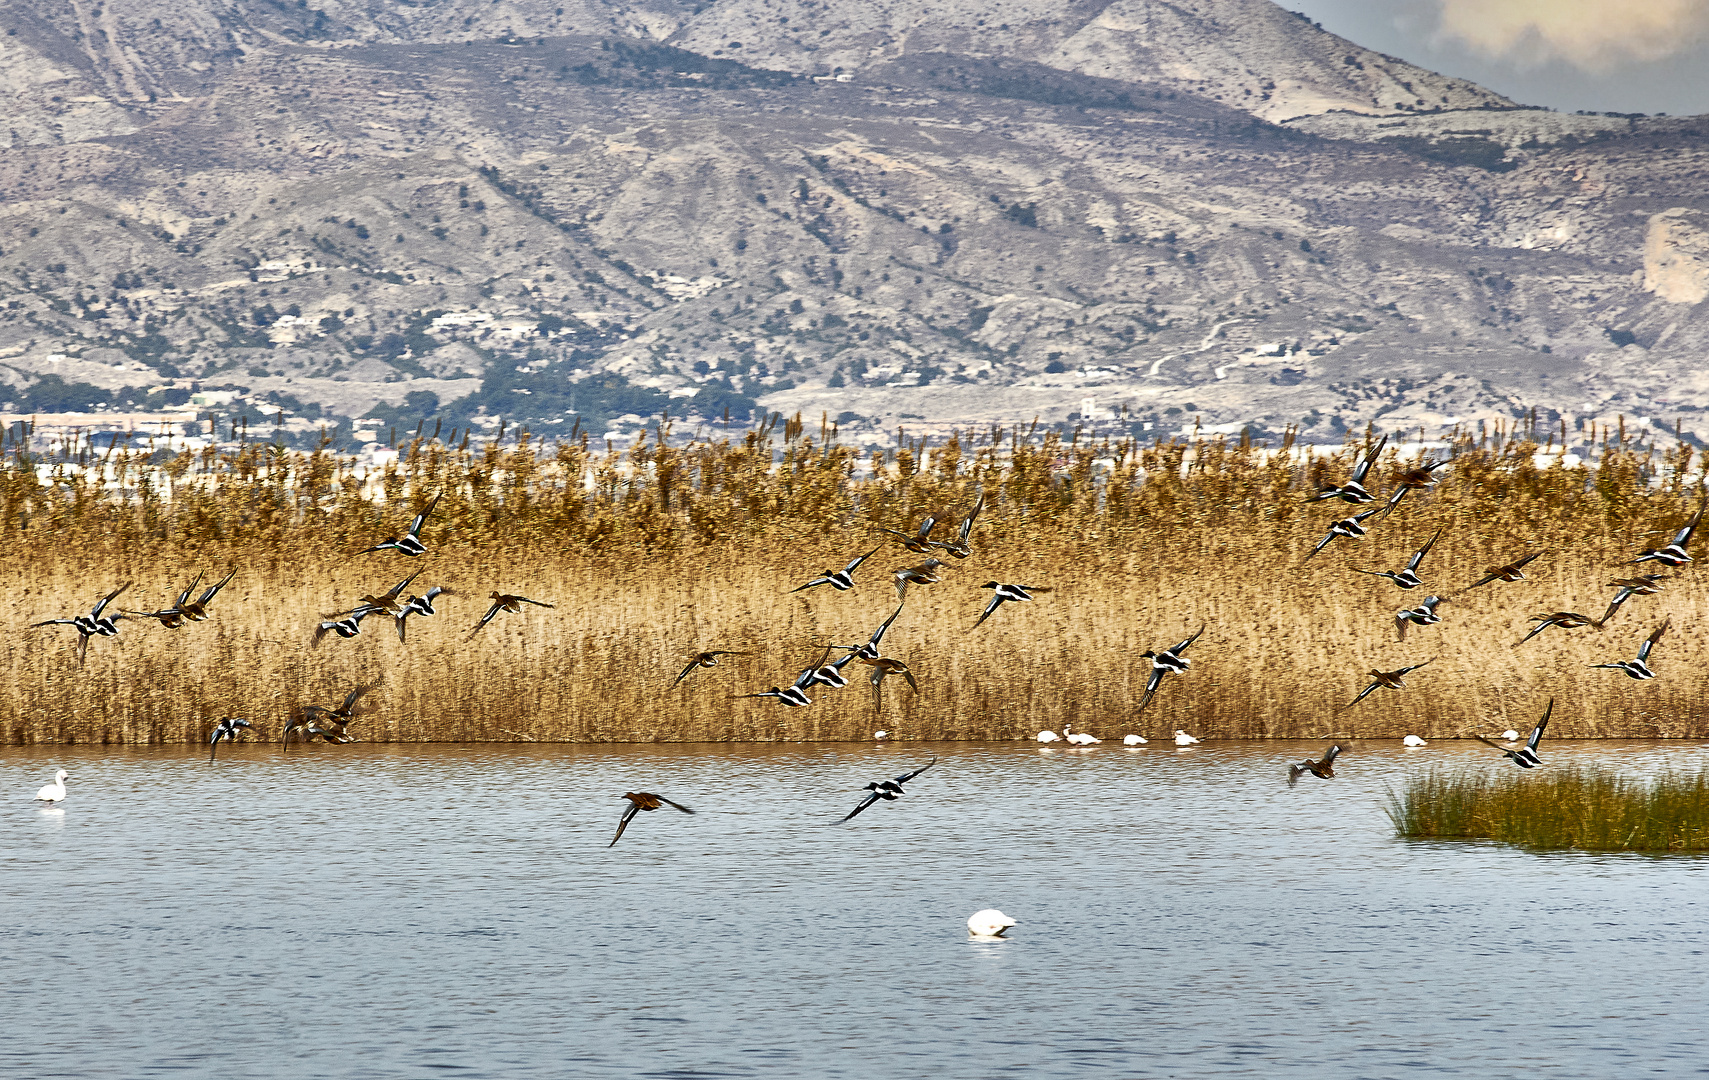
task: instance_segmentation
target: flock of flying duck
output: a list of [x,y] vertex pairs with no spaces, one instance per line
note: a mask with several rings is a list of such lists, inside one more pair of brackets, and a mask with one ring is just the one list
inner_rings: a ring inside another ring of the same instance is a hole
[[[945,564],[934,551],[959,560],[972,556],[971,533],[986,501],[982,493],[949,540],[932,540],[938,517],[929,515],[913,533],[884,528],[910,552],[929,556],[890,574],[899,605],[862,644],[828,644],[791,683],[730,699],[772,699],[788,709],[811,706],[816,688],[841,689],[850,684],[842,670],[853,661],[865,666],[875,708],[882,709],[882,682],[898,674],[917,695],[919,681],[904,661],[882,654],[882,639],[905,607],[908,587],[938,584]],[[171,606],[155,611],[103,612],[131,583],[120,586],[96,602],[90,614],[33,623],[32,627],[71,625],[78,631],[77,658],[81,667],[90,637],[116,637],[121,618],[155,619],[168,630],[209,619],[208,606],[235,575],[235,569],[192,599],[202,578],[198,575]],[[436,615],[435,598],[458,595],[452,588],[437,585],[420,594],[404,595],[419,570],[382,593],[365,595],[352,608],[327,614],[312,630],[311,644],[317,645],[329,632],[345,639],[359,635],[364,617],[389,615],[402,642],[408,617]],[[303,705],[295,709],[280,734],[282,749],[294,742],[354,743],[347,726],[363,711],[360,701],[377,683],[355,686],[339,706]],[[1427,461],[1395,474],[1394,489],[1383,504],[1333,522],[1306,557],[1309,561],[1337,539],[1360,540],[1411,491],[1433,488],[1448,461]],[[1648,573],[1612,580],[1616,593],[1600,619],[1572,611],[1544,612],[1528,620],[1535,624],[1515,648],[1549,628],[1603,627],[1630,598],[1660,593],[1667,575]],[[1441,623],[1438,607],[1489,583],[1525,581],[1524,568],[1543,553],[1533,551],[1496,568],[1452,597],[1434,594],[1394,614],[1397,639],[1405,642],[1409,628]],[[1178,643],[1140,654],[1152,665],[1135,716],[1142,716],[1168,675],[1185,675],[1192,662],[1184,653],[1205,633],[1202,627]],[[1377,502],[1366,482],[1388,439],[1385,435],[1362,457],[1346,484],[1324,487],[1307,502],[1337,500],[1357,506]],[[1552,712],[1553,698],[1523,744],[1514,730],[1503,732],[1504,743],[1476,736],[1524,769],[1542,764],[1536,751]],[[1643,550],[1630,564],[1654,563],[1677,569],[1693,561],[1687,550],[1704,510],[1700,508],[1665,547]],[[979,587],[993,592],[973,626],[979,627],[1006,603],[1030,602],[1050,587],[992,581]],[[1440,529],[1397,570],[1354,570],[1409,590],[1422,587],[1421,566],[1442,533]],[[1591,665],[1642,680],[1655,679],[1649,656],[1672,624],[1669,618],[1646,638],[1634,659]],[[429,551],[418,534],[440,499],[436,496],[401,536],[389,538],[356,554],[392,551],[415,558]],[[903,786],[936,763],[936,759],[895,779],[870,782],[860,803],[840,821],[847,822],[878,801],[894,801],[904,794]],[[827,585],[840,593],[855,588],[854,573],[881,548],[874,547],[837,570],[828,570],[790,591],[799,592]],[[668,806],[690,815],[691,809],[653,792],[629,792],[621,797],[629,801],[610,844],[614,846],[637,813]],[[1433,658],[1389,671],[1370,670],[1368,683],[1342,710],[1351,708],[1379,689],[1405,690],[1405,676],[1434,662]],[[1291,786],[1304,774],[1331,780],[1336,759],[1353,745],[1343,740],[1332,743],[1320,759],[1291,764],[1287,778]],[[525,604],[551,608],[551,603],[494,591],[490,608],[468,633],[470,639],[501,612],[521,613]],[[698,670],[716,667],[722,657],[751,655],[741,651],[719,649],[695,652],[671,684],[673,688]],[[244,718],[221,717],[210,734],[210,763],[221,741],[234,741],[253,724]],[[1063,732],[1041,731],[1037,740],[1083,746],[1102,741],[1065,725]],[[66,798],[66,770],[59,770],[53,783],[40,788],[37,799],[51,805]],[[1175,745],[1190,746],[1201,740],[1177,728]],[[1146,738],[1131,733],[1123,739],[1127,746],[1145,745]],[[1405,746],[1425,746],[1423,738],[1408,734]]]

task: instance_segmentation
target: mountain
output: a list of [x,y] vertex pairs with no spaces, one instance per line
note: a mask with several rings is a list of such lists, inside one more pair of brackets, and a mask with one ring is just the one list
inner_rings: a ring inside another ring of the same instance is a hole
[[1204,426],[1333,440],[1365,423],[1410,430],[1524,415],[1584,433],[1618,415],[1708,440],[1709,175],[1702,118],[1563,116],[1359,48],[1264,0],[937,3],[720,0],[708,3],[234,0],[86,0],[59,8],[11,0],[0,11],[0,401],[18,412],[194,410],[194,393],[221,412],[329,420],[347,432],[437,415],[452,423],[520,421],[542,432],[629,430],[662,407],[709,422],[761,410],[827,412],[850,438],[1038,418],[1155,435]]

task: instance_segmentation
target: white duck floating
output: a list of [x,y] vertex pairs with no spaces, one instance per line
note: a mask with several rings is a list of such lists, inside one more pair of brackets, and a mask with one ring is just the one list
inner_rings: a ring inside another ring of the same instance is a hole
[[967,922],[970,936],[979,939],[993,939],[1002,938],[1006,929],[1017,925],[1017,921],[1005,915],[1001,911],[994,909],[984,909],[971,915]]
[[1428,745],[1425,739],[1414,734],[1407,734],[1403,740],[1403,746],[1413,748],[1423,747]]
[[1130,747],[1135,746],[1146,745],[1148,740],[1141,736],[1136,734],[1129,734],[1124,737],[1123,744]]
[[1183,747],[1199,744],[1201,740],[1178,728],[1174,733],[1174,739],[1175,745]]
[[69,774],[63,768],[56,772],[54,783],[43,786],[39,789],[36,798],[39,801],[52,805],[65,799],[67,794],[65,784]]

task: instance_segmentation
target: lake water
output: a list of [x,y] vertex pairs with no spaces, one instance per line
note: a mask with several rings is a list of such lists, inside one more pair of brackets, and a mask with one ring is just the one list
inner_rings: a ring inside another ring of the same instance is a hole
[[[1285,786],[1285,767],[1317,744],[1245,743],[1052,751],[1016,744],[627,747],[354,745],[281,754],[269,745],[222,746],[217,764],[188,749],[13,748],[0,752],[1,1075],[9,1077],[1188,1077],[1625,1077],[1709,1072],[1709,859],[1529,853],[1487,844],[1400,842],[1382,811],[1383,791],[1407,770],[1450,761],[1512,768],[1483,746],[1371,747],[1341,759],[1338,779]],[[1549,760],[1619,759],[1636,767],[1704,761],[1703,744],[1554,743]],[[903,797],[836,827],[868,782],[910,770],[939,756]],[[608,850],[625,790],[654,790],[700,811],[642,813]],[[1005,942],[970,941],[966,916],[991,905],[1021,921]],[[41,810],[30,799],[58,765],[73,773],[63,809]]]

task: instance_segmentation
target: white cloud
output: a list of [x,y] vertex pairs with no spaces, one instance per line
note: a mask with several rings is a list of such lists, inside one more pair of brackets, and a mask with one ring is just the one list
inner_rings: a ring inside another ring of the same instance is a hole
[[1601,73],[1636,62],[1656,61],[1693,48],[1709,37],[1709,0],[1441,0],[1441,34],[1463,41],[1477,52],[1536,65],[1558,58],[1586,70]]

